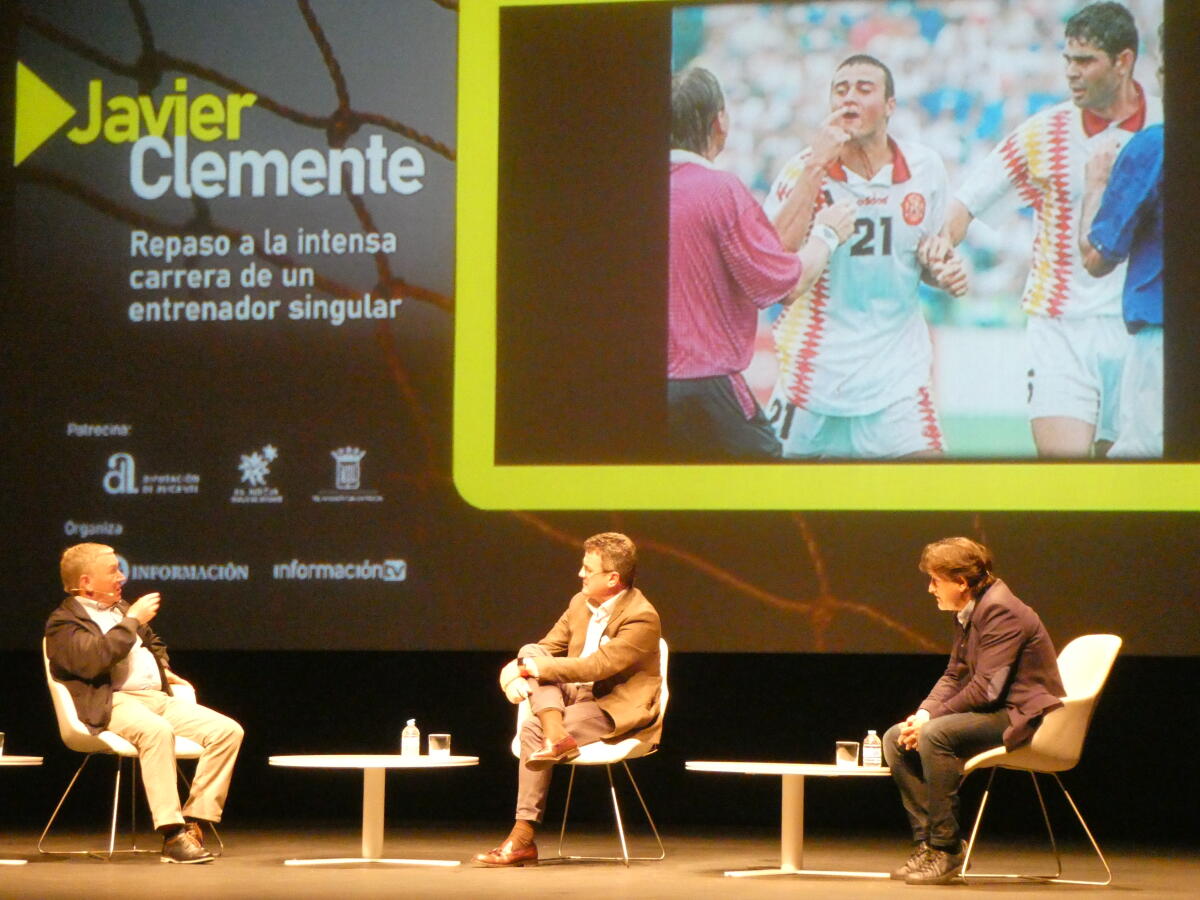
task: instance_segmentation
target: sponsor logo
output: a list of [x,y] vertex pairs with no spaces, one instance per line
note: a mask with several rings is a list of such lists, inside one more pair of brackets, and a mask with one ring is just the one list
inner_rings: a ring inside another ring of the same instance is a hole
[[230,499],[232,503],[254,504],[283,502],[283,496],[279,490],[267,483],[271,465],[278,459],[278,450],[270,443],[260,449],[241,456],[238,468],[241,473],[241,481],[246,487],[235,487]]
[[110,456],[107,461],[108,469],[103,477],[102,482],[105,492],[112,495],[135,494],[139,492],[136,482],[136,464],[132,454],[120,452]]
[[133,426],[129,424],[108,423],[96,424],[69,422],[66,427],[66,436],[79,437],[127,437],[133,432]]
[[119,536],[125,533],[123,523],[105,522],[76,522],[71,519],[64,523],[63,529],[64,535],[86,539],[96,536]]
[[313,502],[380,502],[384,498],[377,491],[362,488],[361,483],[362,461],[367,452],[357,447],[346,446],[333,450],[330,454],[335,463],[334,478],[334,488],[322,490],[312,496]]
[[925,219],[926,205],[925,197],[918,193],[909,193],[904,198],[901,204],[901,208],[904,220],[908,225],[913,226],[919,225]]
[[231,561],[220,563],[130,563],[125,557],[118,555],[118,564],[121,571],[129,581],[174,581],[178,582],[197,581],[248,581],[250,577],[250,565]]
[[407,577],[407,565],[404,559],[387,559],[377,562],[366,560],[359,562],[334,563],[330,562],[304,562],[294,559],[285,563],[278,563],[273,566],[273,580],[299,580],[332,581],[367,580],[389,582],[404,582]]
[[198,473],[155,473],[138,475],[138,466],[132,454],[122,451],[109,456],[107,460],[107,470],[102,478],[102,485],[105,492],[111,495],[160,495],[181,494],[194,495],[199,493],[201,479]]

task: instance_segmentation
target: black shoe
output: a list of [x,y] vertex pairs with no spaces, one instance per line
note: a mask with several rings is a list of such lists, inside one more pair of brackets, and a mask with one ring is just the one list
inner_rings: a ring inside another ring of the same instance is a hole
[[960,842],[957,853],[930,847],[926,859],[914,870],[905,877],[906,884],[932,885],[951,884],[959,881],[966,847]]
[[921,841],[916,845],[906,861],[891,873],[890,877],[895,880],[904,880],[908,874],[919,869],[931,850],[926,841]]
[[213,862],[214,856],[197,843],[188,829],[184,827],[179,829],[173,836],[164,836],[163,850],[160,856],[160,861],[165,863],[194,864]]

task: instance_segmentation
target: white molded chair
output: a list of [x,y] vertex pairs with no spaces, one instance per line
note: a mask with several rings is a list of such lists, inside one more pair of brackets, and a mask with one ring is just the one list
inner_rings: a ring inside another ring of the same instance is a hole
[[[52,676],[44,637],[42,647],[44,669],[62,740],[69,749],[86,754],[57,804],[38,841],[39,853],[55,855],[86,855],[109,859],[116,853],[151,853],[159,850],[137,848],[137,820],[138,751],[130,742],[116,733],[106,730],[93,735],[79,718],[72,698],[66,686]],[[113,755],[116,767],[108,851],[82,850],[47,850],[44,845],[55,819],[87,763],[96,754]],[[115,843],[123,762],[130,759],[130,847],[115,849]],[[204,749],[191,739],[175,736],[175,759],[198,759]],[[191,686],[172,685],[173,695],[195,702],[195,691]],[[214,826],[208,823],[218,844],[217,856],[224,846]],[[187,779],[179,769],[179,776],[187,786]]]
[[[1000,746],[976,755],[964,763],[964,777],[977,769],[992,768],[979,808],[964,857],[962,873],[964,879],[1017,879],[1043,882],[1089,885],[1107,885],[1111,883],[1112,873],[1096,841],[1058,774],[1074,767],[1079,760],[1096,703],[1122,643],[1122,639],[1116,635],[1096,634],[1078,637],[1064,647],[1058,658],[1059,671],[1067,694],[1063,699],[1064,706],[1048,713],[1028,744],[1011,752]],[[999,767],[1030,773],[1057,865],[1055,875],[1026,875],[1002,873],[971,873],[968,869],[993,781]],[[1106,872],[1105,881],[1085,881],[1062,878],[1062,863],[1037,777],[1038,773],[1052,775],[1076,816]]]
[[[561,825],[557,859],[622,861],[627,867],[630,861],[657,861],[665,858],[665,850],[653,819],[628,765],[628,760],[650,755],[657,751],[658,745],[633,737],[621,739],[595,742],[581,746],[579,756],[563,764],[572,767]],[[622,856],[600,856],[564,855],[563,846],[576,770],[577,766],[597,766],[604,765],[608,779],[615,818],[622,851]],[[658,856],[630,856],[611,766],[621,763],[639,801],[658,846]],[[665,715],[669,694],[667,678],[668,662],[668,644],[661,637],[659,642],[661,683],[658,716],[654,723],[660,725]],[[529,701],[525,700],[518,707],[516,734],[511,745],[514,756],[520,757],[520,734],[523,723],[532,716]]]

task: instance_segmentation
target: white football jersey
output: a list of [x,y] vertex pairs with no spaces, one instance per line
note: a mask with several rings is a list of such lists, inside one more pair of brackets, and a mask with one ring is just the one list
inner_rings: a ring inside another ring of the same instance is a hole
[[[827,167],[815,208],[847,200],[856,204],[855,231],[834,253],[825,271],[810,291],[787,308],[773,326],[779,365],[779,385],[793,405],[822,415],[849,416],[872,414],[911,394],[929,382],[932,355],[928,327],[921,314],[918,293],[921,270],[916,254],[919,240],[942,229],[948,193],[947,175],[942,160],[933,151],[917,143],[889,138],[893,159],[867,180],[835,162]],[[772,217],[795,185],[810,156],[807,149],[791,159],[776,178],[763,208]]]
[[1002,207],[1001,201],[1015,194],[1023,205],[1034,209],[1035,223],[1032,263],[1022,297],[1022,310],[1031,315],[1068,318],[1121,315],[1121,302],[1126,266],[1124,262],[1102,278],[1094,278],[1085,270],[1077,244],[1086,164],[1097,149],[1116,138],[1122,146],[1140,128],[1163,121],[1161,99],[1147,96],[1139,114],[1121,123],[1109,122],[1067,101],[1041,111],[1022,123],[971,172],[955,195],[974,216],[987,220],[989,212]]

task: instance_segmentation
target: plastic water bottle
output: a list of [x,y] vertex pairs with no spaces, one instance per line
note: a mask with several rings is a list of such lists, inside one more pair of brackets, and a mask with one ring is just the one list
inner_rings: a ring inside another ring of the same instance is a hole
[[420,754],[420,732],[415,723],[415,719],[408,719],[406,726],[403,730],[401,736],[401,756],[416,756]]
[[882,745],[881,740],[877,735],[875,730],[869,730],[863,741],[863,745],[862,750],[864,767],[882,767]]

